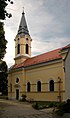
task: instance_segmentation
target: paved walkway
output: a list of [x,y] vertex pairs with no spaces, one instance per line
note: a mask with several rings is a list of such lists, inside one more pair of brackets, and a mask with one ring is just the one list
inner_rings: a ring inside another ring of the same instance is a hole
[[7,100],[0,100],[0,118],[52,118],[52,109],[46,109],[40,110],[36,110],[32,108],[31,104],[27,103],[21,103],[13,101]]

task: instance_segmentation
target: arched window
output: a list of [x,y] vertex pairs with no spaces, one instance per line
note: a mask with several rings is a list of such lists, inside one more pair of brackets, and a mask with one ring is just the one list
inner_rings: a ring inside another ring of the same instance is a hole
[[10,83],[10,92],[12,92],[12,83]]
[[16,83],[19,83],[19,78],[16,78]]
[[27,85],[27,92],[30,92],[30,82],[28,82]]
[[54,91],[54,81],[52,80],[50,80],[49,85],[49,89],[50,91]]
[[27,55],[29,51],[28,50],[28,44],[26,44],[26,53]]
[[41,82],[39,80],[37,83],[37,91],[40,92],[41,92]]
[[18,44],[17,47],[17,54],[21,53],[20,52],[20,44]]

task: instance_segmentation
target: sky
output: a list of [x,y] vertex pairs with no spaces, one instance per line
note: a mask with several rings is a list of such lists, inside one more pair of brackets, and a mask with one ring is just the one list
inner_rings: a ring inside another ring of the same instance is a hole
[[12,17],[10,19],[6,18],[4,27],[5,29],[5,36],[8,42],[7,47],[6,54],[4,59],[7,63],[9,67],[14,64],[15,50],[15,44],[14,40],[18,30],[22,14],[23,10],[23,6],[24,8],[25,16],[29,32],[32,39],[32,56],[38,55],[44,53],[58,48],[61,47],[68,45],[70,42],[70,0],[13,0],[14,4],[13,5],[9,4],[6,9],[8,12],[12,14]]

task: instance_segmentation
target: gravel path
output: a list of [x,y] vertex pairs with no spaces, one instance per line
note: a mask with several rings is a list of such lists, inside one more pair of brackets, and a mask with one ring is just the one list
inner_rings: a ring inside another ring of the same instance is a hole
[[32,104],[26,103],[21,103],[13,101],[7,100],[0,100],[0,118],[52,118],[52,109],[37,110],[33,109],[31,105]]

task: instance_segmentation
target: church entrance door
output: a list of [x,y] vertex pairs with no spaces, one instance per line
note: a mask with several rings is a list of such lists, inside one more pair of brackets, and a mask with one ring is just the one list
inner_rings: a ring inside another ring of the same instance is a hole
[[16,89],[16,100],[20,99],[19,98],[19,89]]

